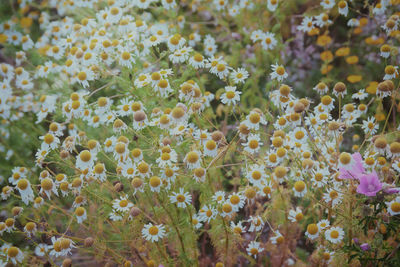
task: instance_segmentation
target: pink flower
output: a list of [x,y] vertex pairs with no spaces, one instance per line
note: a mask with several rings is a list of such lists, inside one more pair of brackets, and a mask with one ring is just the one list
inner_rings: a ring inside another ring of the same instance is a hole
[[339,168],[339,174],[340,172],[339,178],[342,179],[359,179],[360,175],[362,175],[366,172],[363,166],[363,162],[361,154],[357,152],[357,153],[352,154],[352,158],[351,163],[346,166],[343,166]]
[[366,174],[362,174],[359,178],[360,183],[358,187],[357,188],[357,192],[361,194],[363,194],[367,196],[376,196],[376,193],[382,189],[382,183],[381,183],[377,174],[374,170],[372,173]]

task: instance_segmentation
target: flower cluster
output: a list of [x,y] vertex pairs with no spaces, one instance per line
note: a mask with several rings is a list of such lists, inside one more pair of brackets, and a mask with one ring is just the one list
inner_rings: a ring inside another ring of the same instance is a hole
[[97,265],[140,266],[259,266],[316,265],[399,265],[400,189],[400,78],[399,74],[400,0],[349,1],[214,0],[210,1],[142,0],[77,0],[43,1],[23,0],[2,2],[0,12],[9,11],[0,22],[0,149],[2,170],[0,174],[2,209],[0,216],[0,265],[84,265],[85,260]]

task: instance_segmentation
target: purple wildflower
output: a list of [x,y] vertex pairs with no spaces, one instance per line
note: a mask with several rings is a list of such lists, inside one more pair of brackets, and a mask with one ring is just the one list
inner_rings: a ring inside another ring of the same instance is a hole
[[368,243],[364,243],[360,245],[360,248],[364,251],[368,251],[370,249],[370,245]]
[[376,172],[374,170],[374,172],[367,174],[362,174],[359,178],[360,183],[358,187],[357,188],[357,192],[361,194],[363,194],[367,196],[376,196],[376,193],[382,189],[382,185]]

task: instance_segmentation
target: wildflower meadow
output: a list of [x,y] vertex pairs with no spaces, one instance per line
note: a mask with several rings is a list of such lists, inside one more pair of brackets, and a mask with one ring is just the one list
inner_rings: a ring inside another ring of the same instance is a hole
[[0,10],[0,266],[108,266],[186,267],[271,266],[400,266],[400,0],[1,0]]

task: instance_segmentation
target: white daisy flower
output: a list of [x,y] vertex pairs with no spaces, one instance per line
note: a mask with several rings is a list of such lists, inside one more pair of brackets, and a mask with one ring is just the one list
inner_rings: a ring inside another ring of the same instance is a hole
[[257,232],[261,230],[264,226],[264,223],[261,217],[259,216],[250,216],[250,219],[249,217],[248,221],[250,224],[250,226],[248,230],[250,232]]
[[344,236],[344,231],[339,227],[331,227],[331,228],[325,231],[325,238],[332,243],[337,244],[341,242],[343,240]]
[[333,8],[335,4],[335,0],[322,0],[320,3],[321,6],[325,9],[329,9]]
[[275,79],[281,82],[288,77],[288,74],[283,66],[276,63],[276,64],[271,65],[273,72],[270,74],[271,78],[271,79]]
[[279,230],[275,231],[274,232],[275,235],[274,236],[270,238],[272,244],[279,244],[283,243],[284,239],[283,235],[279,232]]
[[201,167],[201,153],[198,151],[194,150],[187,153],[184,159],[184,163],[185,162],[188,169],[193,169]]
[[87,216],[86,211],[83,207],[80,207],[76,208],[74,213],[76,217],[78,224],[80,224],[87,219]]
[[319,234],[320,230],[319,232],[319,226],[318,228],[317,224],[312,223],[307,226],[307,232],[306,230],[305,234],[309,239],[313,240],[317,238],[318,238]]
[[10,262],[11,262],[15,265],[17,265],[17,263],[22,263],[23,259],[24,259],[24,255],[22,251],[17,247],[13,246],[10,247],[4,251],[7,257],[7,261]]
[[126,213],[124,212],[129,212],[130,208],[134,206],[133,205],[132,203],[128,201],[127,196],[121,196],[120,199],[117,199],[113,200],[112,204],[113,204],[112,206],[115,211],[121,212]]
[[218,212],[214,207],[208,205],[204,205],[203,208],[200,209],[199,213],[199,217],[201,220],[201,221],[209,223],[209,222],[217,216]]
[[[30,183],[27,179],[23,178],[19,180],[16,186],[21,196],[22,201],[27,205],[30,203],[28,202],[33,202],[34,198],[34,194]],[[9,186],[10,190],[8,192],[7,187],[3,187],[2,194],[2,198],[5,199],[5,196],[6,198],[7,194],[11,194],[12,190]]]
[[163,238],[166,235],[165,226],[161,224],[157,225],[152,225],[154,224],[150,223],[145,225],[144,226],[142,230],[142,236],[147,240],[152,242],[156,242]]
[[177,206],[180,208],[184,208],[189,205],[190,205],[192,198],[192,197],[188,192],[184,192],[184,189],[180,187],[179,192],[173,192],[171,196],[169,196],[171,203],[177,203]]
[[237,70],[233,70],[230,75],[230,77],[233,81],[235,84],[244,83],[245,81],[249,76],[249,74],[246,69],[242,68],[238,68]]
[[300,180],[301,181],[296,181],[293,188],[294,194],[297,197],[304,197],[307,192],[307,188],[305,182]]
[[325,229],[330,226],[330,222],[326,219],[323,219],[317,223],[318,228],[322,230]]
[[254,154],[258,152],[263,144],[264,143],[260,142],[260,136],[257,134],[249,134],[248,138],[247,136],[247,141],[244,145],[244,151],[248,152],[249,153]]
[[265,32],[261,38],[261,43],[262,47],[266,50],[271,50],[275,48],[277,44],[277,41],[275,37],[275,34],[270,32]]
[[268,0],[267,3],[267,7],[269,11],[274,12],[276,9],[278,5],[278,0]]
[[40,257],[46,256],[45,255],[49,249],[49,245],[48,245],[44,243],[42,243],[38,244],[35,248],[35,255],[39,256]]
[[389,202],[385,202],[386,206],[387,206],[387,210],[391,216],[397,215],[400,214],[400,196],[397,196],[396,198]]
[[291,209],[289,212],[288,219],[292,222],[297,222],[301,221],[304,217],[304,216],[301,209],[298,207],[295,208],[297,209]]
[[216,191],[212,197],[212,200],[220,204],[222,204],[225,200],[225,194],[227,194],[223,191],[217,191],[217,193]]
[[94,163],[95,157],[91,154],[89,150],[82,150],[77,157],[75,167],[81,170],[91,169]]
[[[248,246],[246,249],[246,250],[248,254],[249,255],[255,258],[257,258],[258,254],[264,250],[265,249],[260,247],[260,243],[255,241],[252,241]],[[270,0],[272,1],[274,0]]]
[[339,14],[340,14],[346,17],[348,14],[348,9],[349,11],[348,4],[347,2],[342,0],[338,4],[338,10]]
[[221,102],[224,104],[231,105],[235,106],[238,101],[240,101],[240,96],[241,92],[240,91],[236,91],[236,87],[234,86],[226,86],[225,89],[225,94],[224,92],[221,96]]
[[148,185],[149,183],[150,190],[153,192],[160,192],[161,185],[162,183],[161,184],[161,179],[157,176],[152,176],[149,180]]
[[205,142],[204,143],[203,147],[204,155],[207,156],[213,157],[217,156],[218,152],[218,148],[217,144],[214,140],[210,139]]

